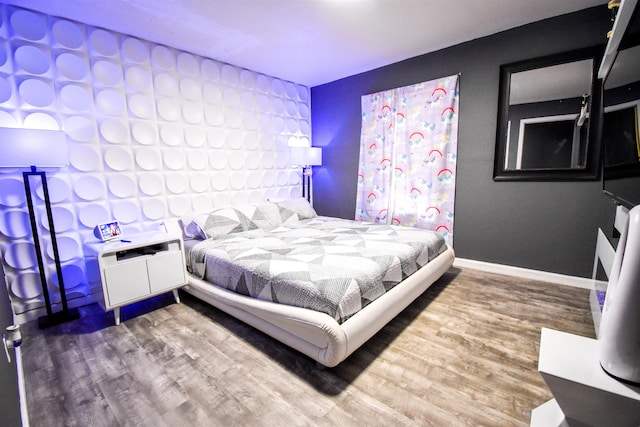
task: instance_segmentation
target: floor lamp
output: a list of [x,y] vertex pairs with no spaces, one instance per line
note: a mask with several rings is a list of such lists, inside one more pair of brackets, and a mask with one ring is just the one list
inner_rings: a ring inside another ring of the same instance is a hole
[[302,197],[306,197],[309,202],[311,201],[311,188],[312,182],[311,178],[312,174],[312,166],[318,166],[322,165],[322,148],[318,147],[290,147],[291,160],[291,164],[297,167],[302,167]]
[[[66,136],[62,131],[10,128],[0,128],[0,167],[16,168],[29,166],[30,170],[22,173],[33,239],[45,305],[47,314],[39,318],[39,328],[44,328],[79,318],[79,313],[77,309],[69,309],[66,296],[49,194],[45,171],[38,171],[36,167],[63,167],[69,165],[69,157]],[[51,240],[52,249],[60,292],[62,311],[53,312],[45,270],[31,188],[31,177],[40,178]]]

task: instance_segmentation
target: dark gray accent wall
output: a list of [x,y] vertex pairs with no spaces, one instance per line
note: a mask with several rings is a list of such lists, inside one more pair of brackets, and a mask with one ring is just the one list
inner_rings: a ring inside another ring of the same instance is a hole
[[314,203],[318,214],[354,219],[360,136],[360,100],[362,95],[460,73],[460,98],[458,152],[454,232],[454,248],[458,257],[590,278],[598,226],[606,228],[613,222],[614,202],[603,194],[601,181],[575,182],[494,182],[492,178],[497,117],[499,74],[500,65],[590,46],[604,45],[610,24],[608,7],[603,6],[557,17],[479,39],[312,88],[311,95],[313,134],[313,145],[323,147],[323,166],[314,170]]

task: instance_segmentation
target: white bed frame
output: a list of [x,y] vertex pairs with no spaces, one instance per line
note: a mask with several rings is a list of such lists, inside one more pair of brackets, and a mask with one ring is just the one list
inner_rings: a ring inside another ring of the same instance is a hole
[[344,360],[402,311],[428,288],[450,268],[454,259],[454,251],[450,246],[448,249],[412,275],[341,324],[327,314],[307,309],[265,301],[241,295],[213,285],[204,280],[188,275],[188,285],[182,289],[187,292],[308,356],[325,367],[334,367]]

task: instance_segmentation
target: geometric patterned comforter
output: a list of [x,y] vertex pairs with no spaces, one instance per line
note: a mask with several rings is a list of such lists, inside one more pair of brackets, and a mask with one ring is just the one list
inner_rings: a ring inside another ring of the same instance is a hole
[[192,247],[187,265],[189,272],[216,285],[241,294],[273,302],[306,308],[326,313],[341,323],[446,250],[443,236],[431,231],[399,226],[375,224],[319,216],[314,218],[286,224],[270,229],[256,229],[205,240]]

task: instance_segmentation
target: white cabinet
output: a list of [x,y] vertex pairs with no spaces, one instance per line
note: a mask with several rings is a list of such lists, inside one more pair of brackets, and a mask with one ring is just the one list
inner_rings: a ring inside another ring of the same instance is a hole
[[149,232],[124,237],[120,240],[105,242],[88,243],[86,247],[87,255],[96,256],[100,273],[103,293],[102,304],[105,311],[114,310],[115,323],[120,324],[120,307],[172,290],[177,303],[180,302],[177,289],[186,283],[185,267],[182,240],[178,237],[158,232]]

